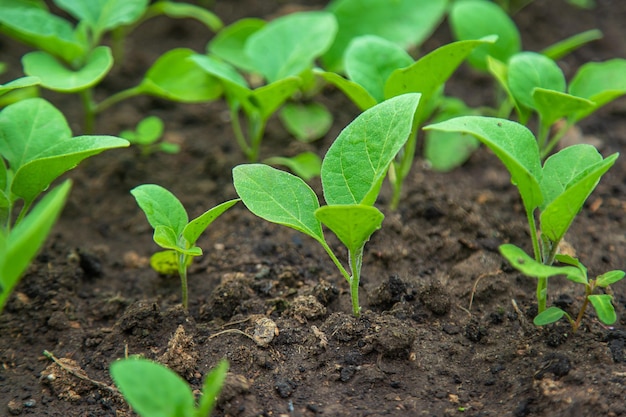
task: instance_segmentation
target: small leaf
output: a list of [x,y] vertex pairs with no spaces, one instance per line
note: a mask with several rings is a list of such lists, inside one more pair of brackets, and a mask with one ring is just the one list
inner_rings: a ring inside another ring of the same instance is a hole
[[246,207],[254,214],[268,221],[290,227],[312,237],[320,242],[325,242],[320,222],[316,218],[314,214],[319,207],[319,202],[313,190],[300,178],[290,174],[262,164],[245,164],[237,166],[233,169],[233,178],[235,189]]
[[610,325],[616,323],[617,317],[614,308],[612,304],[612,296],[607,294],[600,294],[598,295],[589,295],[588,298],[595,310],[599,320],[606,325]]
[[561,92],[565,92],[566,84],[563,73],[556,63],[551,59],[538,53],[530,52],[521,52],[511,57],[508,64],[508,82],[510,90],[517,101],[527,108],[537,109],[533,96],[534,89],[539,88]]
[[41,83],[39,78],[33,77],[27,76],[29,77],[23,77],[13,80],[2,85],[0,85],[0,96],[1,96],[11,91],[16,89],[29,87],[37,85]]
[[587,284],[587,279],[580,269],[572,266],[551,266],[542,264],[529,256],[520,248],[511,244],[504,244],[499,247],[501,254],[510,262],[513,267],[529,277],[540,278],[547,278],[553,276],[564,275],[569,279],[578,283]]
[[541,117],[542,124],[546,126],[551,126],[560,119],[595,108],[595,103],[589,100],[557,91],[540,88],[535,88],[532,93],[532,96],[535,108]]
[[151,5],[150,10],[163,14],[169,17],[181,19],[188,18],[195,19],[203,24],[212,31],[216,32],[223,28],[223,24],[219,17],[207,9],[193,4],[165,0],[163,1],[159,1]]
[[173,275],[178,274],[178,266],[180,259],[180,254],[174,250],[168,250],[156,252],[151,256],[150,260],[150,264],[151,268],[160,274],[165,275]]
[[31,52],[23,56],[22,59],[25,74],[39,78],[42,86],[52,90],[68,93],[84,90],[97,84],[102,80],[113,66],[113,59],[110,48],[106,46],[98,46],[88,56],[84,65],[77,70],[70,69],[67,65],[59,61],[53,56],[45,52],[39,51]]
[[207,46],[207,51],[250,74],[257,70],[253,61],[245,52],[245,44],[250,36],[263,28],[267,24],[264,20],[256,18],[244,18],[238,20],[234,23],[219,31]]
[[315,70],[315,74],[323,78],[325,81],[334,85],[338,88],[362,111],[364,111],[376,105],[377,103],[376,99],[362,86],[353,81],[348,80],[333,72],[327,72],[320,70]]
[[411,131],[414,116],[420,97],[416,92],[392,98],[362,113],[343,130],[328,150],[323,162],[321,175],[325,199],[328,204],[360,204],[373,205],[377,197],[382,181],[386,174],[389,166],[399,151],[406,142]]
[[541,313],[536,316],[533,321],[535,325],[540,326],[547,325],[556,322],[562,318],[566,313],[561,309],[557,307],[549,307]]
[[137,413],[143,417],[193,417],[195,411],[193,394],[187,383],[176,373],[161,364],[144,359],[136,358],[130,358],[113,362],[110,367],[110,373],[116,385],[126,400]]
[[331,126],[333,120],[332,115],[325,106],[318,103],[313,102],[311,103],[286,103],[283,107],[279,114],[280,119],[287,130],[300,141],[305,142],[311,142],[321,138],[327,133]]
[[623,279],[626,273],[620,270],[614,270],[605,273],[597,277],[595,282],[597,287],[605,288]]
[[575,115],[574,120],[580,120],[601,107],[626,93],[626,59],[614,59],[603,62],[591,62],[584,65],[580,68],[570,83],[569,90],[570,94],[584,98],[592,101],[596,104],[593,110],[582,111]]
[[95,31],[98,37],[107,30],[113,29],[122,25],[128,25],[138,20],[147,9],[148,0],[92,0],[88,1],[80,0],[54,0],[55,4],[69,13],[79,21],[83,22]]
[[189,245],[194,245],[199,237],[208,227],[211,223],[227,210],[239,201],[239,199],[233,199],[220,204],[206,211],[201,215],[194,219],[186,225],[182,233],[183,236]]
[[154,228],[154,232],[153,239],[158,245],[166,249],[178,250],[179,246],[178,239],[178,235],[174,229],[168,226],[159,225]]
[[356,204],[354,205],[333,205],[323,206],[316,210],[315,215],[318,220],[328,227],[353,254],[361,250],[372,234],[381,227],[384,216],[377,208],[367,205]]
[[211,371],[205,378],[202,390],[202,396],[200,399],[198,408],[196,411],[196,417],[207,417],[211,414],[223,385],[228,371],[229,365],[226,360],[221,360]]
[[177,237],[181,235],[188,222],[188,216],[181,202],[168,190],[158,185],[152,184],[143,184],[131,190],[131,193],[135,198],[139,206],[143,210],[150,225],[155,229],[161,226],[169,227]]
[[602,38],[602,32],[596,29],[592,29],[580,33],[567,38],[552,45],[544,49],[541,53],[542,54],[554,60],[560,59],[577,49],[592,41],[597,40]]
[[143,144],[148,144],[156,142],[163,134],[164,127],[164,123],[159,117],[155,116],[148,116],[139,122],[137,126],[137,133],[140,140],[139,142]]
[[316,177],[320,176],[321,170],[322,160],[317,154],[310,152],[304,152],[292,157],[281,157],[277,156],[268,158],[263,161],[265,164],[276,165],[282,165],[290,169],[292,172],[306,181],[308,181]]
[[258,108],[262,119],[266,120],[274,114],[278,108],[298,90],[300,86],[300,79],[296,77],[287,77],[258,88],[252,91],[252,93],[249,98],[250,102]]
[[487,69],[495,78],[506,93],[508,98],[514,106],[520,122],[522,124],[526,124],[531,113],[530,109],[522,106],[515,98],[508,83],[508,68],[506,64],[490,56],[487,56]]

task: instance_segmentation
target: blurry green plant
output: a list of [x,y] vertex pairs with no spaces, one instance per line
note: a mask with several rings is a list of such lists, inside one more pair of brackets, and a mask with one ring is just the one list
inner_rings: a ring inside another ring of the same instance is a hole
[[141,149],[141,153],[144,157],[155,152],[161,152],[171,154],[177,154],[180,150],[180,145],[165,141],[159,141],[162,137],[164,129],[164,123],[158,116],[148,116],[139,122],[135,130],[123,130],[119,136],[129,141],[131,145],[135,145]]

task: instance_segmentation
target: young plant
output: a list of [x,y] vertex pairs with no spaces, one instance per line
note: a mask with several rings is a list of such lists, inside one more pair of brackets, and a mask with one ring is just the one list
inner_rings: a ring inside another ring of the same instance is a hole
[[[233,169],[234,186],[242,201],[251,212],[265,220],[293,228],[313,238],[322,246],[349,284],[351,296],[353,315],[360,316],[360,308],[358,294],[364,247],[372,234],[381,226],[384,216],[374,205],[389,167],[396,155],[404,145],[413,126],[413,118],[419,102],[420,94],[406,94],[383,102],[364,112],[342,131],[324,157],[321,172],[322,188],[327,205],[321,207],[314,191],[300,178],[268,166],[259,164],[239,165]],[[327,226],[348,249],[349,273],[325,240],[322,225]]]
[[202,389],[202,395],[196,408],[193,393],[188,383],[173,371],[163,365],[146,359],[132,357],[113,362],[110,367],[110,373],[116,385],[126,400],[137,414],[143,417],[207,417],[211,414],[223,385],[228,371],[228,361],[221,360],[205,378]]
[[54,106],[39,97],[19,101],[4,108],[0,113],[0,246],[0,311],[23,273],[42,244],[60,212],[69,193],[70,185],[68,181],[50,191],[36,206],[35,201],[60,175],[73,168],[84,159],[108,149],[128,146],[128,142],[119,138],[108,136],[84,136],[74,137],[64,117]]
[[[527,217],[535,261],[544,265],[551,265],[555,259],[559,244],[586,200],[598,183],[600,179],[616,161],[618,153],[603,158],[593,146],[584,144],[576,145],[565,148],[548,158],[542,166],[538,144],[532,133],[523,125],[509,120],[479,116],[466,116],[452,119],[425,127],[425,129],[470,134],[491,149],[506,167],[511,175],[512,181],[518,188]],[[547,292],[547,276],[539,276],[537,288],[538,312],[542,313],[546,308]],[[535,211],[539,212],[539,232],[535,219]]]
[[173,274],[178,272],[181,280],[182,296],[182,305],[187,311],[188,303],[187,269],[194,257],[202,255],[202,249],[195,245],[197,240],[213,221],[236,203],[238,199],[227,201],[205,212],[190,222],[187,213],[182,204],[172,193],[160,186],[152,184],[145,184],[134,188],[131,193],[146,216],[147,220],[154,229],[153,240],[160,246],[166,250],[154,254],[151,258],[151,266],[158,272],[164,274]]
[[177,154],[180,150],[180,146],[174,143],[163,141],[159,141],[163,135],[164,125],[162,120],[156,116],[149,116],[140,121],[134,131],[130,130],[121,131],[120,136],[141,149],[141,155],[146,156],[156,152],[162,152],[170,154]]
[[575,318],[559,307],[551,306],[536,316],[533,322],[538,326],[554,323],[564,317],[570,322],[574,333],[579,329],[585,312],[590,303],[593,307],[600,321],[607,325],[614,324],[617,318],[610,294],[594,294],[595,288],[606,288],[624,278],[626,272],[619,270],[609,271],[591,280],[588,279],[587,268],[578,260],[568,255],[556,254],[556,260],[565,266],[550,266],[537,262],[526,254],[523,250],[512,244],[505,244],[500,247],[500,251],[503,255],[517,270],[530,277],[549,277],[557,275],[565,275],[568,279],[585,287],[584,301]]

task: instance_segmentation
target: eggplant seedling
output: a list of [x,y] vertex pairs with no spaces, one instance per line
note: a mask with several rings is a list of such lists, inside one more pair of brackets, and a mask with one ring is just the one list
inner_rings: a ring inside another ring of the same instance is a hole
[[[512,181],[518,188],[527,217],[535,261],[544,265],[551,265],[555,259],[559,244],[590,194],[594,190],[600,179],[616,161],[618,153],[603,158],[594,146],[583,144],[570,146],[549,157],[542,166],[538,144],[532,132],[519,123],[503,119],[478,116],[464,116],[428,126],[424,129],[464,133],[472,135],[492,150],[509,171]],[[540,314],[546,309],[547,291],[547,277],[539,275],[537,289],[538,310]],[[535,213],[539,211],[539,231],[535,219]]]
[[586,267],[578,260],[568,255],[556,254],[555,259],[566,266],[549,266],[538,262],[526,254],[523,250],[512,244],[505,244],[500,247],[500,252],[511,264],[515,268],[524,274],[531,277],[549,277],[557,275],[564,275],[570,280],[584,286],[585,290],[583,303],[575,318],[559,307],[552,306],[537,315],[534,320],[535,325],[540,326],[553,323],[565,317],[571,325],[574,333],[579,329],[587,307],[591,304],[596,312],[598,319],[607,326],[613,324],[617,320],[611,294],[594,294],[595,288],[606,288],[624,278],[626,272],[619,270],[609,271],[593,279],[589,280]]
[[201,256],[203,251],[195,243],[200,236],[214,220],[240,200],[236,199],[225,202],[205,212],[190,222],[188,215],[182,204],[171,192],[160,186],[152,184],[145,184],[134,188],[131,192],[154,230],[153,241],[166,250],[158,252],[152,255],[150,262],[153,269],[162,274],[173,274],[178,272],[181,280],[182,302],[184,309],[188,310],[188,298],[187,269],[194,257]]
[[221,360],[204,379],[201,396],[196,407],[193,393],[188,383],[172,370],[156,362],[140,358],[133,357],[113,362],[110,367],[110,373],[114,382],[126,400],[137,414],[142,417],[208,417],[214,408],[218,397],[224,383],[229,366],[227,360]]
[[163,120],[156,116],[149,116],[139,122],[135,130],[125,130],[120,132],[120,136],[140,148],[142,156],[146,156],[158,151],[170,154],[177,154],[180,150],[180,145],[165,141],[159,141],[163,135],[164,125]]
[[[412,128],[414,115],[421,95],[413,93],[392,98],[365,111],[344,129],[327,152],[322,163],[321,176],[323,191],[327,205],[321,207],[314,191],[300,178],[283,171],[261,164],[239,165],[233,169],[234,186],[242,201],[251,212],[268,221],[290,227],[311,237],[320,243],[349,284],[351,296],[353,315],[360,316],[360,308],[358,294],[364,247],[372,234],[381,227],[384,216],[374,205],[389,167],[396,155],[404,145]],[[348,249],[349,273],[325,240],[322,225],[327,226]]]

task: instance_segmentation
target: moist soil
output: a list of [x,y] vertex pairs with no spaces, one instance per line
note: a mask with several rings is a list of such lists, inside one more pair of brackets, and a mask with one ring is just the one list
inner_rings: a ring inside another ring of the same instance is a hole
[[[419,156],[406,184],[399,210],[385,210],[391,194],[384,187],[379,203],[387,218],[366,247],[360,293],[363,312],[361,318],[352,317],[347,285],[323,250],[313,240],[293,230],[260,220],[239,204],[218,219],[198,242],[205,252],[190,268],[190,312],[181,309],[178,277],[160,276],[149,267],[149,257],[156,249],[150,227],[128,190],[142,183],[157,183],[175,192],[192,216],[235,196],[230,168],[245,161],[235,142],[223,101],[189,106],[141,96],[106,111],[98,118],[97,133],[115,134],[153,113],[166,121],[166,139],[181,144],[179,155],[154,154],[143,158],[135,148],[107,152],[89,159],[68,175],[74,183],[68,204],[43,249],[23,278],[0,317],[0,415],[75,416],[132,416],[132,412],[112,387],[108,365],[126,355],[141,355],[167,364],[199,391],[204,375],[223,357],[230,362],[230,370],[214,416],[617,416],[626,415],[626,285],[619,283],[612,288],[618,320],[612,327],[603,326],[590,311],[576,335],[565,322],[543,328],[533,326],[535,282],[507,266],[496,249],[507,241],[531,249],[521,201],[504,168],[490,152],[480,148],[463,167],[449,173],[432,172]],[[526,50],[538,50],[570,35],[596,27],[604,32],[604,38],[580,49],[561,62],[568,79],[582,63],[626,56],[626,3],[600,0],[592,11],[584,11],[557,0],[536,1],[515,15]],[[565,239],[593,275],[625,267],[626,163],[623,156],[602,180]],[[212,34],[194,21],[157,18],[142,25],[128,38],[125,63],[111,73],[96,94],[100,98],[136,83],[160,53],[182,45],[202,52]],[[274,118],[270,121],[262,152],[266,156],[312,150],[322,156],[340,130],[359,113],[341,93],[328,87],[319,99],[335,114],[333,128],[324,139],[307,145],[296,143]],[[626,146],[626,102],[622,98],[581,123],[582,134],[568,139],[593,141],[606,156]],[[217,1],[212,8],[227,24],[246,16],[272,17],[295,10],[322,7],[324,3]],[[463,66],[448,84],[446,91],[476,105],[490,104],[491,79]],[[581,304],[581,288],[560,277],[550,281],[550,301],[574,313]],[[80,109],[77,97],[43,93],[66,114],[76,134],[80,133]],[[1,38],[2,59],[16,69],[26,48]],[[427,52],[451,40],[446,22],[422,48]],[[338,241],[328,236],[332,247],[343,254]],[[42,354],[51,351],[63,367]],[[266,340],[253,337],[269,330]]]

